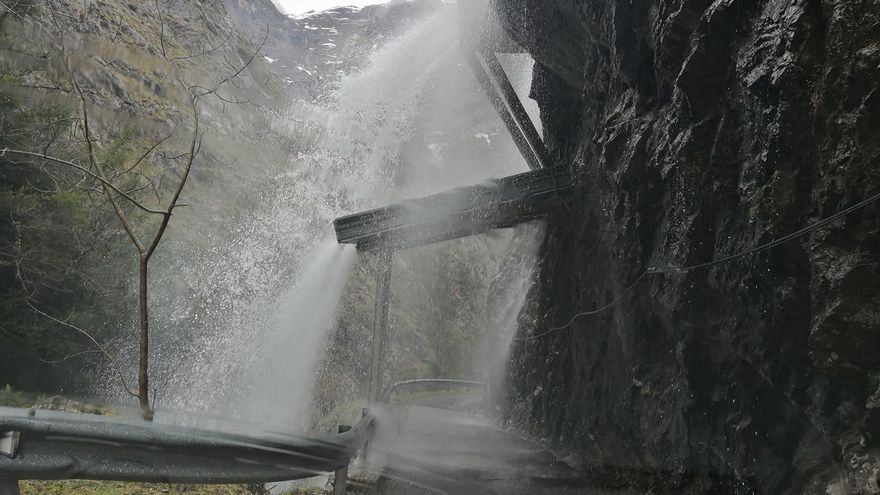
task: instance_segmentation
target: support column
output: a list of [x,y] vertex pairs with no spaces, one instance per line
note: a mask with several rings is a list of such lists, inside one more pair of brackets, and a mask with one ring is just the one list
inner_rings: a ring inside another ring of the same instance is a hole
[[392,253],[391,249],[385,249],[378,254],[377,275],[375,298],[374,321],[371,343],[371,359],[370,357],[368,400],[372,402],[379,399],[379,395],[382,391],[384,364],[388,342],[388,330]]

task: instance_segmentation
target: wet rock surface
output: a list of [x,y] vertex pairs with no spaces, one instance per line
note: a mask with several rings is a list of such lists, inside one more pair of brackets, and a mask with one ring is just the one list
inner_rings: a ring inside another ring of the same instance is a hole
[[[776,247],[696,270],[677,270],[739,253],[790,233],[880,192],[880,2],[859,0],[687,0],[651,1],[497,0],[496,5],[507,31],[537,58],[533,94],[540,104],[546,140],[560,166],[574,166],[586,184],[580,202],[548,219],[539,286],[533,294],[538,327],[514,344],[509,381],[510,420],[565,454],[572,463],[601,477],[671,492],[714,493],[877,493],[880,435],[880,203]],[[597,314],[574,316],[608,306]]]

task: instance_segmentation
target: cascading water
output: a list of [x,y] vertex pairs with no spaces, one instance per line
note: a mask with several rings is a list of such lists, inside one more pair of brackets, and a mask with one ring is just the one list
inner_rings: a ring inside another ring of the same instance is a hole
[[[258,418],[266,424],[279,425],[295,425],[308,417],[306,413],[311,391],[310,375],[326,337],[326,333],[334,326],[337,306],[355,255],[353,246],[339,245],[332,239],[320,243],[315,251],[308,256],[308,264],[302,271],[295,285],[280,301],[279,312],[266,335],[266,339],[259,342],[259,348],[255,354],[258,359],[246,374],[246,381],[251,385],[247,390],[245,417]],[[274,404],[265,404],[267,398],[274,398]]]
[[[289,157],[290,169],[269,181],[253,195],[256,208],[214,237],[200,240],[188,255],[158,266],[159,287],[185,286],[195,295],[193,308],[163,314],[166,331],[161,333],[153,361],[160,407],[248,420],[286,430],[302,428],[308,421],[308,406],[314,379],[313,368],[335,323],[337,305],[355,256],[353,249],[337,246],[332,240],[331,222],[335,217],[403,198],[426,194],[524,170],[524,164],[456,51],[457,17],[452,7],[418,25],[377,51],[365,71],[342,79],[330,105],[320,107],[297,101],[270,121],[271,132],[285,134],[308,146]],[[515,313],[529,286],[520,283],[507,308]],[[157,300],[172,301],[176,294],[168,288]],[[534,252],[536,243],[526,241],[525,251]],[[497,246],[481,256],[497,256]]]
[[490,398],[498,404],[502,399],[501,391],[504,387],[504,378],[510,356],[511,344],[518,329],[531,324],[529,320],[530,315],[526,314],[526,321],[522,321],[522,311],[534,282],[537,260],[537,248],[544,231],[543,222],[535,221],[515,227],[517,231],[511,239],[508,249],[497,273],[490,285],[488,320],[487,370]]

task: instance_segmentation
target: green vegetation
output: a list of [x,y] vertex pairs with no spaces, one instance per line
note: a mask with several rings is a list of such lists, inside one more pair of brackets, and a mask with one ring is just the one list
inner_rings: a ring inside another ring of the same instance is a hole
[[[261,485],[253,484],[206,485],[190,484],[169,484],[105,481],[81,480],[65,480],[61,481],[22,481],[20,485],[22,495],[161,495],[174,494],[197,495],[262,495],[266,492]],[[327,493],[323,488],[302,488],[283,492],[282,495],[323,495]]]
[[22,495],[159,495],[176,494],[199,495],[254,495],[258,493],[253,487],[246,485],[205,485],[161,484],[103,481],[79,480],[65,480],[63,481],[22,481],[20,485]]
[[[107,322],[113,307],[99,308],[87,303],[97,299],[102,292],[111,288],[92,268],[95,259],[106,256],[114,238],[99,228],[108,218],[103,212],[89,208],[89,193],[81,189],[59,187],[59,182],[70,175],[52,169],[52,174],[36,172],[31,165],[7,155],[0,158],[0,263],[0,349],[15,349],[0,361],[0,375],[8,378],[17,389],[39,392],[56,389],[68,373],[69,356],[77,356],[78,365],[94,357],[82,336],[40,315],[35,307],[81,325]],[[21,102],[0,86],[0,148],[26,146],[41,142],[49,153],[65,146],[59,137],[62,127],[68,127],[70,114],[65,107],[50,103]],[[82,384],[68,381],[67,385],[76,388]]]
[[18,407],[22,408],[31,406],[32,402],[28,401],[24,394],[13,389],[13,387],[7,384],[6,386],[0,389],[0,406],[7,407]]
[[328,493],[325,489],[314,487],[309,488],[300,488],[292,490],[282,492],[281,495],[325,495]]

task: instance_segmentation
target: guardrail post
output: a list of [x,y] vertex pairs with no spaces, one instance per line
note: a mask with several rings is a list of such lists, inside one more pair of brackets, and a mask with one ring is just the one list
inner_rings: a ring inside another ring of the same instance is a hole
[[374,323],[371,342],[371,352],[369,376],[368,401],[376,401],[382,388],[385,353],[388,342],[388,326],[390,295],[392,252],[389,248],[379,252],[374,317]]
[[20,492],[18,482],[13,480],[0,480],[0,495],[20,495]]
[[334,477],[333,490],[333,495],[345,495],[347,487],[348,465],[335,471]]

